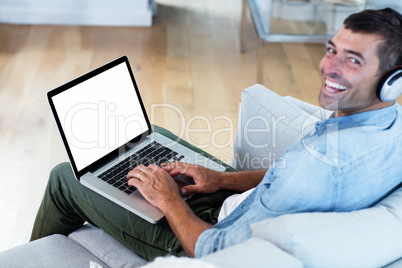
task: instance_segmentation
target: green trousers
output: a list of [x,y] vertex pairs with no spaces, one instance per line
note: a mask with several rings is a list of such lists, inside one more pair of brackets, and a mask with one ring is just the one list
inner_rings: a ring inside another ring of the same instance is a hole
[[[87,222],[102,229],[146,260],[152,260],[158,256],[172,255],[181,256],[187,256],[178,240],[170,228],[168,222],[164,218],[156,224],[151,224],[139,217],[80,184],[75,178],[70,167],[69,163],[62,163],[52,170],[46,190],[35,221],[31,238],[33,240],[57,233],[67,235],[82,226]],[[196,215],[208,223],[215,224],[221,206],[224,200],[234,192],[220,191],[209,195],[196,195],[187,202]],[[154,126],[155,131],[174,139],[188,147],[192,146],[163,129]],[[192,148],[208,157],[214,158],[197,148]],[[227,166],[228,172],[232,170]]]

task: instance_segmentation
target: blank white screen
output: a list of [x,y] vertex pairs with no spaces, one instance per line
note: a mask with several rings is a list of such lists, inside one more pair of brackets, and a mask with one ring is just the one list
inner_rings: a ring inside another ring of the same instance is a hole
[[144,115],[127,67],[125,63],[122,63],[53,97],[53,102],[65,135],[78,170],[81,170],[142,133],[148,130]]

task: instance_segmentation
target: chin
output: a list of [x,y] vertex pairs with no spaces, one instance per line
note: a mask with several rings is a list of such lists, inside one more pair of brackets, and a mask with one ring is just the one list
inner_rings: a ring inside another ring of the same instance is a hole
[[334,111],[336,111],[338,108],[338,99],[329,98],[325,96],[325,94],[321,91],[320,95],[318,100],[321,107],[327,110]]

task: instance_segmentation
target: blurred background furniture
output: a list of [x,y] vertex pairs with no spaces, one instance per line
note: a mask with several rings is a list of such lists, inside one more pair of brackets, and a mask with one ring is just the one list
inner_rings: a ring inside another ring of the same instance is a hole
[[257,60],[258,64],[257,71],[257,83],[263,83],[263,76],[264,68],[263,64],[264,56],[264,47],[266,43],[283,42],[324,43],[342,27],[344,21],[350,14],[359,12],[365,9],[377,9],[387,7],[391,7],[401,12],[402,8],[402,2],[398,0],[292,0],[243,0],[240,42],[240,51],[245,52],[244,40],[245,36],[247,9],[249,9],[255,28],[259,38],[258,45]]
[[152,21],[156,11],[156,4],[155,0],[116,0],[112,1],[106,0],[37,0],[33,1],[29,0],[13,0],[11,1],[0,1],[0,23],[22,24],[69,25],[123,26],[152,26]]

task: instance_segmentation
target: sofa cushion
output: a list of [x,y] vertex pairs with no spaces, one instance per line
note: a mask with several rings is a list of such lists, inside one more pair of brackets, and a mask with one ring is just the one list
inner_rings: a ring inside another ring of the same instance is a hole
[[186,257],[166,256],[168,257],[158,257],[152,262],[147,264],[142,268],[223,268],[215,266],[213,263],[208,263],[199,259],[197,259]]
[[198,268],[226,268],[249,267],[262,267],[266,268],[273,267],[296,267],[303,267],[301,261],[280,249],[278,247],[267,241],[259,238],[252,238],[244,242],[198,259],[194,259],[186,257],[182,257],[178,258],[173,256],[156,258],[152,263],[147,264],[144,268],[168,268],[175,267]]
[[209,255],[202,257],[201,260],[215,265],[220,268],[251,267],[262,267],[266,268],[271,267],[304,267],[300,260],[285,252],[276,246],[269,242],[259,238],[251,238],[240,244],[230,247]]
[[87,224],[69,235],[69,238],[75,241],[87,249],[87,250],[100,259],[110,267],[141,267],[148,262],[140,257],[135,253],[124,246],[104,231],[91,225]]
[[314,128],[314,123],[322,118],[329,117],[322,108],[300,101],[290,97],[282,97],[261,85],[257,84],[242,91],[239,121],[234,142],[234,153],[232,159],[232,165],[234,169],[239,170],[267,169],[286,149],[289,145],[300,140],[304,136],[311,132]]
[[345,213],[305,213],[286,215],[256,223],[252,225],[252,236],[268,240],[289,253],[300,259],[306,267],[380,267],[388,264],[402,256],[402,188],[399,188],[375,206],[364,210]]
[[56,234],[10,249],[0,253],[0,267],[11,267],[15,268],[20,267],[28,268],[47,267],[63,267],[67,268],[76,267],[91,267],[98,268],[100,267],[107,268],[108,266],[79,244],[65,236]]

